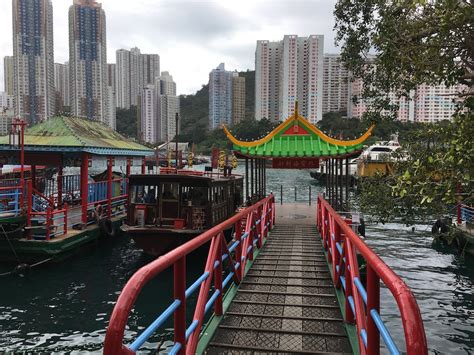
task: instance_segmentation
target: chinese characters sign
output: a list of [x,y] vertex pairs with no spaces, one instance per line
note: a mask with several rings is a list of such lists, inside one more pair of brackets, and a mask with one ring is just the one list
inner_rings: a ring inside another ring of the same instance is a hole
[[272,158],[272,168],[287,169],[314,169],[319,167],[319,158]]

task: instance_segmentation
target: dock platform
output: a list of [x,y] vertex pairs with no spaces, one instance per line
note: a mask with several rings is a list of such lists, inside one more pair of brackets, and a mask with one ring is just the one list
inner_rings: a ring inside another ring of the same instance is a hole
[[252,265],[209,345],[207,354],[229,353],[233,351],[246,351],[250,353],[279,353],[284,352],[313,354],[318,353],[353,353],[346,334],[342,317],[321,244],[315,225],[298,224],[296,219],[293,224],[277,224]]

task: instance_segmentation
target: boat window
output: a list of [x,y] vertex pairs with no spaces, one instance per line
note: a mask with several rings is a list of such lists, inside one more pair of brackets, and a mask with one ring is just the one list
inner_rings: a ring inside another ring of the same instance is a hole
[[177,183],[163,183],[163,187],[162,196],[163,199],[172,200],[177,200],[178,198],[178,194],[179,184]]
[[130,187],[131,201],[133,203],[156,203],[157,197],[157,186],[152,186],[136,185]]
[[384,147],[375,147],[370,151],[375,152],[392,152],[392,149]]

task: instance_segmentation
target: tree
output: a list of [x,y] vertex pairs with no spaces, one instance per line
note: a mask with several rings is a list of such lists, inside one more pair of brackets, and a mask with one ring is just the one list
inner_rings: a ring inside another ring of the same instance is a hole
[[131,106],[130,109],[117,108],[116,115],[116,127],[117,131],[127,137],[133,138],[134,139],[138,139],[137,128],[138,121],[137,116],[137,106]]
[[[473,204],[474,149],[472,142],[474,135],[473,97],[474,61],[474,11],[470,1],[458,0],[424,1],[339,0],[335,9],[337,42],[342,43],[342,59],[355,77],[362,78],[365,85],[363,97],[370,103],[369,117],[375,117],[384,109],[393,109],[387,93],[392,92],[397,97],[409,97],[411,91],[421,84],[464,84],[464,89],[453,98],[460,102],[458,111],[450,122],[426,125],[413,131],[405,144],[404,159],[395,163],[395,175],[387,177],[376,177],[362,183],[361,206],[383,220],[390,216],[401,216],[408,224],[419,217],[448,212],[451,205],[457,202]],[[389,204],[386,198],[387,194],[392,197]],[[369,51],[377,53],[372,57],[368,55]]]
[[[438,1],[410,0],[394,1],[374,0],[370,1],[360,0],[339,0],[334,11],[336,22],[335,28],[337,32],[336,41],[342,44],[342,59],[353,74],[367,83],[364,98],[372,98],[372,108],[379,111],[389,105],[388,92],[394,92],[398,96],[409,96],[411,90],[424,83],[431,84],[444,83],[449,86],[460,83],[467,86],[466,92],[458,93],[462,96],[471,96],[474,74],[474,32],[473,28],[474,12],[471,2],[463,0],[444,0]],[[371,59],[372,66],[367,64],[370,50],[377,55]]]

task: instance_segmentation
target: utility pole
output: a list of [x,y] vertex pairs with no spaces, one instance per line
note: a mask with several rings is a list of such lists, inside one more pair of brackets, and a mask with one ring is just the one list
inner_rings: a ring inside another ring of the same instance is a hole
[[179,115],[177,111],[175,117],[176,123],[175,132],[175,166],[177,170],[178,168],[178,129]]

